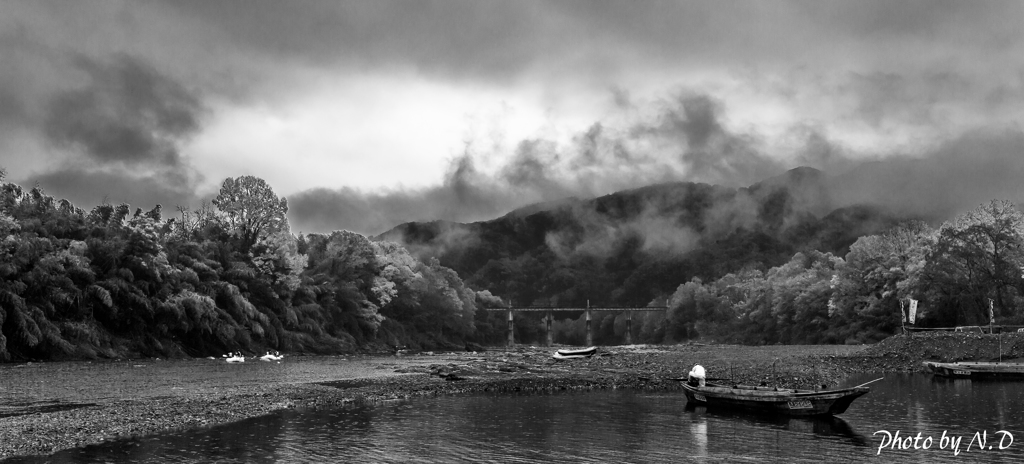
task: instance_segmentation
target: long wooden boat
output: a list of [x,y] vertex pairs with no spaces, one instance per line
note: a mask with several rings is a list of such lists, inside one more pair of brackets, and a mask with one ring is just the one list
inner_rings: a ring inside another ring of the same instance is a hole
[[727,408],[754,412],[800,416],[843,414],[854,400],[870,391],[868,387],[861,386],[835,390],[819,390],[781,389],[770,387],[761,387],[737,385],[730,386],[708,383],[704,386],[693,386],[684,382],[682,386],[689,403],[706,406],[710,408]]
[[931,361],[923,362],[928,371],[938,376],[957,378],[984,379],[1017,378],[1024,378],[1024,363],[980,362],[961,362],[947,363]]

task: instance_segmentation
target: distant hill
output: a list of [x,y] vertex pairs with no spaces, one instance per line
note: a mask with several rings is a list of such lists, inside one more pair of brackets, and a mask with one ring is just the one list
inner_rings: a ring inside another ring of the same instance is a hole
[[838,206],[832,197],[831,179],[817,169],[801,167],[742,189],[687,182],[658,184],[589,199],[572,199],[529,206],[492,220],[466,224],[442,221],[405,223],[374,238],[400,242],[422,259],[438,258],[442,265],[455,269],[473,288],[484,288],[517,304],[608,304],[641,305],[669,294],[679,285],[695,277],[708,280],[745,269],[765,270],[784,263],[797,251],[811,249],[843,255],[858,237],[887,229],[903,219],[872,205]]

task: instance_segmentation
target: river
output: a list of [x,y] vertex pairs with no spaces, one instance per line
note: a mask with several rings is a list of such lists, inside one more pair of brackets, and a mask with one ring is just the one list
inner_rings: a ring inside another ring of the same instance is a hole
[[[286,411],[229,425],[113,442],[65,451],[47,458],[15,458],[9,462],[344,462],[401,463],[496,462],[508,463],[671,462],[723,463],[742,462],[830,462],[1023,462],[1024,454],[1024,383],[938,379],[924,374],[886,374],[884,380],[871,384],[872,392],[855,401],[847,413],[830,419],[769,418],[688,407],[682,391],[656,392],[621,390],[573,393],[490,396],[480,395],[408,400],[378,405],[325,410]],[[858,375],[845,381],[849,387],[873,379],[878,375]]]

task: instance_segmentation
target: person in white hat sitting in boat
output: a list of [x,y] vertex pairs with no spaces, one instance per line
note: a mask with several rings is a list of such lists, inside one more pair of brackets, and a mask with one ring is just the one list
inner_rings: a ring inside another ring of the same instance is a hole
[[705,370],[700,364],[694,366],[692,370],[688,374],[688,383],[692,386],[705,386],[706,379],[706,375]]

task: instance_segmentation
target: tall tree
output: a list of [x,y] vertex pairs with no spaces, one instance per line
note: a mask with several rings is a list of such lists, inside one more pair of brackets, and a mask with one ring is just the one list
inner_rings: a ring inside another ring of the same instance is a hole
[[260,178],[252,176],[243,176],[236,178],[227,178],[223,182],[218,196],[213,200],[213,204],[226,215],[229,230],[240,239],[240,250],[245,254],[257,242],[279,232],[289,232],[289,226],[286,215],[288,210],[287,200],[277,196],[267,182]]
[[899,326],[900,310],[900,301],[908,298],[925,299],[928,286],[921,283],[921,276],[925,263],[925,257],[933,246],[935,233],[927,224],[919,221],[907,221],[881,234],[860,237],[851,247],[844,264],[830,284],[835,291],[829,302],[830,312],[835,330],[856,342],[870,341],[883,335],[888,335]]
[[928,257],[928,277],[933,287],[945,292],[947,297],[955,302],[966,322],[988,321],[989,305],[993,304],[996,315],[1012,315],[1021,302],[1024,289],[1024,249],[1024,216],[1010,201],[994,200],[988,204],[980,206],[944,224],[941,228],[936,246]]

